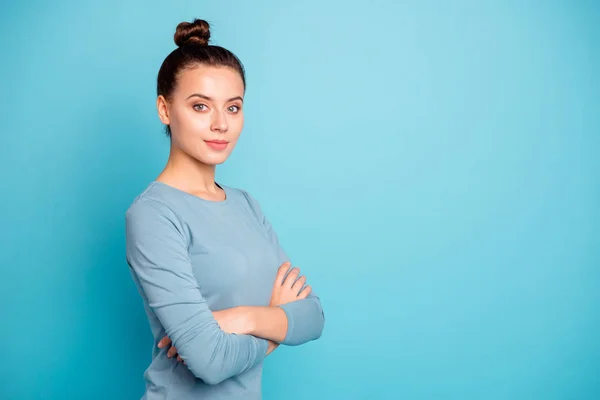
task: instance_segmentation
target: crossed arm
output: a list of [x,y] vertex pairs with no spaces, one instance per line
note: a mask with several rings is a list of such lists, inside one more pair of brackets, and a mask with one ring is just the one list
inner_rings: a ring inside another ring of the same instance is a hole
[[129,209],[126,215],[126,240],[127,260],[150,309],[154,312],[181,360],[195,376],[210,384],[217,384],[233,376],[243,373],[261,362],[279,344],[298,345],[318,338],[323,330],[324,318],[318,297],[310,294],[310,286],[299,291],[297,272],[293,270],[286,275],[290,263],[282,265],[277,275],[286,277],[279,286],[275,283],[270,305],[265,307],[239,307],[215,312],[211,311],[196,282],[182,232],[176,217],[169,208],[156,201],[144,200]]
[[[312,291],[310,286],[305,286],[306,276],[299,276],[299,268],[294,268],[290,270],[291,264],[287,261],[279,267],[274,283],[269,306],[241,306],[217,311],[213,311],[213,315],[222,330],[231,334],[238,334],[251,335],[269,340],[267,354],[271,353],[281,343],[292,345],[302,344],[310,340],[316,339],[321,336],[322,328],[313,329],[302,332],[297,331],[295,339],[291,341],[292,335],[289,316],[295,312],[283,309],[288,304],[306,299]],[[177,356],[178,361],[185,362],[178,354],[176,346],[171,346],[167,353],[169,358]],[[159,348],[166,347],[172,343],[169,337],[165,336],[158,343]]]

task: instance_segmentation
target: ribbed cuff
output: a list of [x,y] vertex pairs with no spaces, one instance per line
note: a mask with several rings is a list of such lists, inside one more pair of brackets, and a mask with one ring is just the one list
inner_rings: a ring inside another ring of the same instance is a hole
[[295,302],[291,302],[278,306],[285,311],[287,319],[287,328],[286,335],[284,339],[281,343],[287,345],[293,342],[295,322],[293,315],[294,313],[293,311],[295,307]]

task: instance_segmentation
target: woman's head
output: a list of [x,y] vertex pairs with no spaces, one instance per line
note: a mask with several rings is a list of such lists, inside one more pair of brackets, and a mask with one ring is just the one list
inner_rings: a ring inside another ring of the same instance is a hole
[[230,51],[221,47],[208,44],[210,37],[209,25],[206,21],[196,19],[191,23],[183,22],[178,25],[174,37],[177,48],[166,57],[159,71],[157,82],[157,106],[160,119],[166,125],[167,135],[171,137],[172,145],[192,157],[205,164],[218,164],[224,162],[234,148],[243,126],[243,98],[245,91],[245,74],[243,66],[237,57]]

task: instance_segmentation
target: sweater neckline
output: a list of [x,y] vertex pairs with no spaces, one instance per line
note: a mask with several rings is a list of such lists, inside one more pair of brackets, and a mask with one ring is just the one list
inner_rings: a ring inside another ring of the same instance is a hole
[[151,185],[160,186],[179,193],[187,197],[190,197],[195,199],[206,204],[216,205],[214,206],[224,205],[228,204],[231,200],[232,195],[228,187],[224,185],[222,185],[215,181],[215,184],[225,192],[225,200],[209,200],[185,191],[160,181],[154,180]]

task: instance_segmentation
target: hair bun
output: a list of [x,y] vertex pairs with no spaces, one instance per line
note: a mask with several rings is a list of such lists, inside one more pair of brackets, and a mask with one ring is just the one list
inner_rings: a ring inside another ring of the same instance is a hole
[[179,47],[188,44],[195,44],[207,46],[210,38],[210,27],[207,21],[199,19],[196,19],[192,22],[182,22],[178,24],[174,37],[175,44]]

